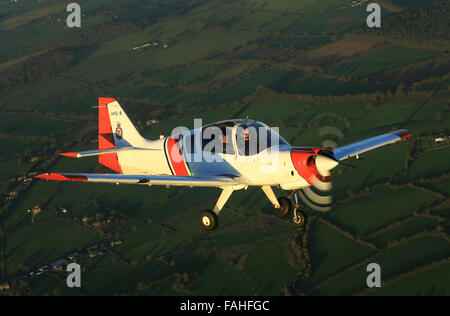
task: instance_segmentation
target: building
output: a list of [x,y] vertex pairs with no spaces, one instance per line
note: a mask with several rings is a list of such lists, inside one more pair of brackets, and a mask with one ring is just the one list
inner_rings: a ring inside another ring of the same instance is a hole
[[67,260],[65,259],[61,259],[56,261],[55,262],[50,264],[51,269],[54,271],[60,272],[64,271],[65,267],[67,264]]
[[10,285],[7,283],[3,283],[5,284],[1,284],[0,287],[0,292],[3,291],[11,290],[10,289]]
[[121,240],[116,240],[118,241],[111,241],[111,247],[115,247],[123,243],[122,242]]
[[433,140],[436,142],[442,142],[446,140],[446,137],[438,137]]

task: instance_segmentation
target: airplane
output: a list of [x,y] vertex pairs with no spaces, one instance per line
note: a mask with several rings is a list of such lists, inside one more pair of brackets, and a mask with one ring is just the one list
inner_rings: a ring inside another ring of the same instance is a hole
[[[291,222],[296,227],[302,227],[307,220],[304,212],[300,210],[297,193],[302,189],[321,183],[328,183],[331,179],[330,171],[339,165],[341,161],[351,157],[359,158],[361,154],[379,147],[402,141],[412,136],[411,132],[403,129],[387,133],[333,149],[314,147],[291,146],[272,128],[261,122],[247,119],[234,119],[221,121],[166,137],[161,131],[159,139],[149,140],[141,136],[120,105],[114,98],[100,97],[98,105],[99,112],[98,149],[89,151],[61,153],[62,156],[77,158],[98,156],[98,162],[117,173],[110,174],[68,173],[45,173],[35,177],[42,179],[61,181],[75,181],[99,183],[153,185],[197,187],[216,187],[222,190],[214,208],[202,211],[200,217],[202,226],[207,230],[212,231],[217,228],[219,221],[218,216],[233,192],[253,186],[260,187],[271,203],[277,216],[284,217],[291,213]],[[292,193],[287,197],[275,197],[273,186]],[[294,205],[293,211],[291,200],[294,196]]]

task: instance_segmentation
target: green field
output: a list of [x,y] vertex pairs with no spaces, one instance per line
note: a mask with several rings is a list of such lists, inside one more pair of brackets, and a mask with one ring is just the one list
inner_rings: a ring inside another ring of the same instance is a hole
[[[387,296],[390,295],[419,296],[444,296],[449,292],[450,276],[450,263],[444,263],[442,265],[420,272],[384,286],[380,289],[375,290],[371,295]],[[416,286],[420,283],[420,287]]]
[[18,273],[19,269],[18,265],[21,264],[29,268],[39,265],[43,265],[57,260],[66,255],[68,255],[71,249],[81,249],[98,240],[98,237],[81,226],[60,220],[56,220],[29,226],[19,229],[8,237],[6,241],[7,269],[9,275],[14,275]]
[[278,245],[280,241],[275,242],[277,243],[268,244],[261,247],[250,252],[246,261],[244,269],[245,272],[252,284],[257,290],[258,295],[281,295],[281,290],[296,274],[296,270],[287,263],[286,250]]
[[[382,280],[387,281],[391,279],[395,274],[404,273],[411,270],[444,258],[448,256],[449,252],[447,243],[440,239],[427,236],[422,238],[413,240],[405,244],[391,249],[373,259],[377,263],[382,267]],[[367,273],[365,270],[366,265],[355,267],[355,268],[314,291],[315,295],[348,295],[355,294],[360,291],[367,289],[366,283]],[[409,290],[417,291],[423,288],[428,288],[430,284],[434,284],[437,280],[427,280],[421,279],[421,283],[416,284]],[[396,295],[406,295],[407,292],[400,292]]]
[[449,171],[448,165],[443,165],[439,163],[434,163],[437,161],[448,161],[450,154],[450,147],[446,146],[441,146],[443,147],[431,148],[424,152],[422,156],[414,161],[411,167],[407,172],[406,176],[410,178],[417,179],[424,178],[425,176],[432,177],[439,177]]
[[411,220],[404,223],[379,235],[370,238],[370,241],[377,245],[379,247],[385,247],[389,242],[399,240],[403,238],[409,237],[419,232],[430,231],[434,230],[439,223],[436,219],[425,217],[416,217]]
[[384,48],[356,59],[356,60],[346,63],[335,68],[334,72],[339,75],[361,78],[378,74],[383,70],[388,70],[407,65],[415,62],[433,57],[437,55],[437,52],[428,50],[419,49],[396,46],[389,46],[391,47]]
[[270,37],[259,39],[256,43],[261,46],[274,47],[284,47],[295,48],[300,49],[310,47],[317,46],[329,43],[332,39],[329,37],[323,37],[319,36],[317,37]]
[[313,263],[313,272],[311,277],[308,281],[309,285],[314,285],[336,273],[353,265],[368,257],[374,253],[372,249],[361,245],[336,231],[324,223],[318,222],[313,226],[310,238],[311,248],[311,259]]
[[436,191],[444,194],[448,196],[450,195],[450,179],[446,179],[437,183],[433,183],[429,185],[432,189]]
[[241,296],[246,295],[253,295],[255,294],[252,288],[251,283],[247,280],[242,272],[224,263],[217,261],[213,261],[203,272],[198,280],[193,284],[192,289],[199,295],[237,295]]
[[[364,116],[361,120],[359,120],[351,127],[350,131],[351,135],[350,140],[357,140],[372,135],[383,134],[391,131],[405,128],[408,117],[414,113],[417,109],[416,107],[377,107]],[[411,132],[416,136],[416,131],[412,128]]]
[[[271,101],[264,101],[258,102],[251,104],[243,110],[243,115],[251,119],[255,119],[266,123],[273,127],[276,127],[285,122],[288,124],[291,124],[291,118],[299,112],[304,110],[310,103],[291,100],[273,100]],[[278,111],[274,113],[273,108],[278,108]]]
[[[396,221],[404,219],[419,211],[423,208],[435,202],[437,198],[429,194],[408,188],[396,190],[389,190],[384,188],[376,191],[368,197],[362,197],[354,200],[341,206],[329,213],[327,215],[333,223],[337,223],[341,227],[345,227],[357,236],[362,237],[384,227],[388,224]],[[374,203],[375,199],[381,202]],[[408,203],[404,203],[407,199]]]
[[42,136],[67,132],[68,129],[76,127],[78,123],[68,121],[46,118],[31,116],[22,116],[24,117],[15,118],[4,123],[0,124],[0,132],[5,133],[11,133],[13,132],[17,135],[31,135]]

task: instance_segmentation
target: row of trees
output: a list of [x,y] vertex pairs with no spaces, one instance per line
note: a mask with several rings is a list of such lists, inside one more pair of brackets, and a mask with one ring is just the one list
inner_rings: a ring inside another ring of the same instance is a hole
[[0,91],[5,91],[20,85],[37,81],[38,80],[43,79],[59,72],[67,68],[72,65],[75,59],[75,55],[71,52],[67,50],[57,49],[35,56],[29,58],[22,62],[17,63],[0,73]]

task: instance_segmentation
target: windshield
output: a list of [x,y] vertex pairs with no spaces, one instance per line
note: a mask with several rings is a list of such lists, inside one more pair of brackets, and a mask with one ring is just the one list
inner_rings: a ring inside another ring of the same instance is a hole
[[271,147],[276,146],[283,145],[287,145],[287,142],[273,129],[271,129],[267,126],[259,122],[248,122],[239,124],[236,129],[236,145],[239,155],[251,156],[259,153]]

